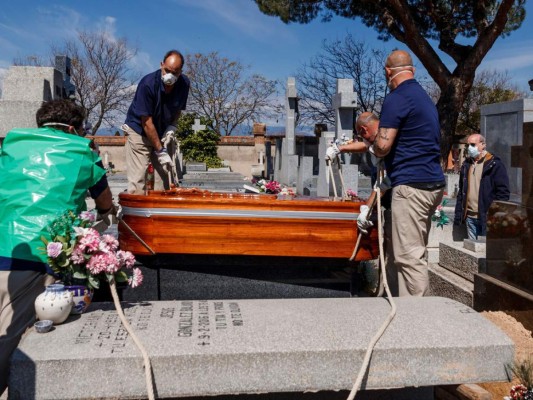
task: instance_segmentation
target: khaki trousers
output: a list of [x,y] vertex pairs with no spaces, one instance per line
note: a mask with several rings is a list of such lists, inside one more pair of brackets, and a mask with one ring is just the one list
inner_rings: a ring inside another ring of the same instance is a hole
[[428,239],[431,226],[431,217],[442,200],[444,189],[430,191],[418,189],[405,185],[400,185],[392,189],[392,197],[391,210],[385,213],[385,244],[387,280],[392,294],[396,296],[423,296],[429,293],[429,282],[427,252]]
[[47,285],[51,284],[54,280],[52,276],[38,272],[32,271],[0,271],[0,395],[5,389],[7,384],[9,368],[9,360],[12,353],[18,345],[21,337],[25,331],[35,320],[35,308],[34,303],[38,295],[42,293]]
[[159,190],[170,189],[168,174],[158,161],[157,157],[154,153],[154,148],[147,138],[137,133],[128,126],[124,124],[121,128],[128,135],[125,150],[128,184],[128,193],[133,194],[143,194],[145,187],[145,173],[150,161],[154,167],[155,182],[154,189]]

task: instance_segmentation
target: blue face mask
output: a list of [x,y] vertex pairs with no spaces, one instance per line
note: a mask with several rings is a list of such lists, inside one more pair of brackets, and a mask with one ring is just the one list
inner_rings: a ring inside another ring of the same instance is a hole
[[468,152],[468,156],[474,159],[479,156],[480,152],[477,147],[478,146],[473,146],[469,145],[467,150]]

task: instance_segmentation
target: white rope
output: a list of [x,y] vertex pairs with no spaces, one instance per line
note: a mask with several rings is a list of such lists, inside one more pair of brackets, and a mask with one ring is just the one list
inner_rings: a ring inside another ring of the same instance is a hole
[[343,176],[341,164],[340,157],[337,157],[338,167],[339,175],[341,183],[342,199],[347,199],[346,188]]
[[[332,163],[331,161],[327,161],[327,168],[328,168],[331,179],[331,184],[333,185],[334,197],[337,198],[338,198],[337,193],[336,184],[332,167]],[[328,186],[328,190],[329,192],[329,188]]]
[[144,362],[145,375],[148,398],[150,400],[155,400],[153,385],[153,380],[151,364],[148,354],[141,341],[139,340],[125,316],[122,308],[120,302],[116,289],[115,279],[112,279],[109,283],[115,307],[122,323],[125,328],[141,352]]
[[[393,300],[388,284],[386,276],[383,248],[383,232],[381,212],[381,195],[379,186],[378,184],[376,189],[377,201],[378,225],[378,239],[380,258],[382,279],[388,300],[391,306],[391,311],[368,345],[363,362],[351,391],[347,399],[348,400],[353,400],[361,385],[363,379],[367,371],[371,355],[376,344],[390,324],[396,313],[396,304]],[[355,255],[359,245],[360,234],[354,252]]]

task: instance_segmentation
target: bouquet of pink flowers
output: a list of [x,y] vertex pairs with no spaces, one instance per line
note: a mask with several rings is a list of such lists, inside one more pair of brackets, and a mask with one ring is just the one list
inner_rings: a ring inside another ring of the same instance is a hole
[[[92,212],[83,212],[77,216],[71,211],[67,211],[53,222],[48,229],[52,241],[48,240],[44,237],[40,237],[46,247],[41,249],[47,253],[48,262],[53,271],[67,283],[72,280],[84,280],[89,288],[99,288],[100,279],[105,277],[109,281],[126,282],[134,288],[142,284],[143,276],[140,268],[134,268],[135,258],[131,252],[119,250],[119,244],[116,238],[107,234],[102,235],[91,227],[96,218]],[[131,271],[129,275],[126,271]]]
[[282,190],[281,186],[278,182],[274,180],[270,181],[268,180],[262,179],[260,180],[252,180],[252,184],[253,183],[258,187],[261,192],[264,192],[270,194],[278,194]]

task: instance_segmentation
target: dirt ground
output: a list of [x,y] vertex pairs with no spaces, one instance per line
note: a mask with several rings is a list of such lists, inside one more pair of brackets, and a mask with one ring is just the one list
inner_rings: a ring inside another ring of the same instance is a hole
[[[482,312],[483,317],[484,316],[496,325],[512,339],[515,345],[515,361],[519,362],[528,358],[533,359],[533,311],[518,312],[506,312],[499,311],[495,312]],[[515,378],[512,382],[496,383],[483,383],[479,385],[492,394],[494,400],[501,400],[504,396],[508,396],[511,386],[519,383]]]

